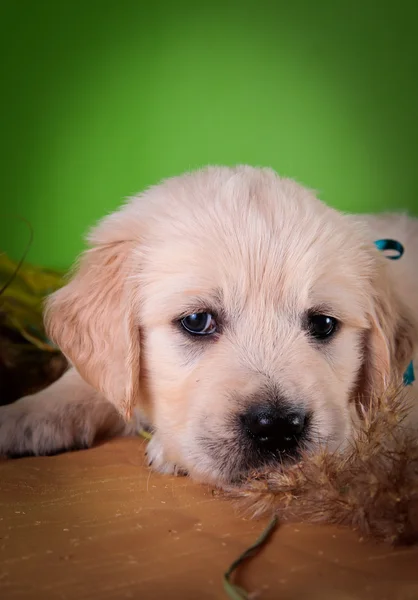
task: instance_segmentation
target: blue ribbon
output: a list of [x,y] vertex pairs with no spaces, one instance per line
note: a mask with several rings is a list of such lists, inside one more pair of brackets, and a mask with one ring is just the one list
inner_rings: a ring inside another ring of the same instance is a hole
[[413,362],[411,361],[408,366],[405,372],[403,377],[403,381],[405,386],[412,385],[412,384],[415,380],[415,378]]
[[[387,239],[381,239],[374,242],[379,251],[386,252],[390,251],[396,254],[386,254],[386,258],[393,260],[397,260],[401,258],[404,253],[404,249],[403,245],[399,242],[395,240]],[[408,366],[405,372],[403,377],[403,381],[405,386],[411,385],[415,380],[415,378],[413,362],[411,361]]]
[[381,239],[376,241],[375,240],[375,244],[378,249],[383,252],[392,251],[397,252],[397,254],[386,255],[386,258],[393,260],[397,260],[401,258],[404,253],[404,249],[403,245],[399,242],[395,240],[387,239]]

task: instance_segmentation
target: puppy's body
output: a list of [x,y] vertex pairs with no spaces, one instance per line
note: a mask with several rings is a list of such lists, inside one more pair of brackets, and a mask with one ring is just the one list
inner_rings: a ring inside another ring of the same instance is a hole
[[[132,434],[142,423],[155,431],[147,452],[154,468],[167,473],[181,468],[197,478],[221,484],[236,481],[255,468],[296,457],[299,448],[324,444],[336,449],[346,444],[371,395],[400,380],[410,360],[418,360],[418,221],[401,215],[345,216],[319,202],[311,192],[267,169],[240,168],[211,168],[170,180],[144,194],[101,223],[91,237],[93,247],[83,257],[73,279],[47,302],[46,322],[50,334],[75,366],[47,390],[0,410],[0,453],[19,455],[27,453],[46,454],[64,449],[90,446],[99,435]],[[379,238],[395,238],[406,247],[400,261],[388,261],[372,244]],[[414,406],[418,406],[416,383],[406,389]],[[207,330],[193,331],[201,321]],[[418,424],[418,408],[411,418]]]

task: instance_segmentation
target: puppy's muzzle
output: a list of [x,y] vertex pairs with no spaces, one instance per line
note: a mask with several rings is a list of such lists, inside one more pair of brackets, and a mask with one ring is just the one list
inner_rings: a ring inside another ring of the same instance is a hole
[[305,412],[301,409],[286,409],[280,406],[266,404],[252,405],[240,418],[244,434],[250,439],[258,453],[264,454],[287,455],[292,455],[296,453],[302,441],[306,439],[309,419]]

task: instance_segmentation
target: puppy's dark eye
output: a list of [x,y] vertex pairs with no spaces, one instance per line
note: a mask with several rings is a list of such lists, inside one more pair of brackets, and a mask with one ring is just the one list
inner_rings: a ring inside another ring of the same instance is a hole
[[184,330],[193,335],[199,335],[204,336],[214,334],[217,330],[217,324],[212,314],[204,312],[194,313],[185,317],[180,320],[180,323]]
[[312,314],[308,316],[308,321],[307,326],[309,334],[314,338],[319,340],[323,340],[330,337],[336,332],[338,325],[338,321],[334,318],[326,315],[320,314]]

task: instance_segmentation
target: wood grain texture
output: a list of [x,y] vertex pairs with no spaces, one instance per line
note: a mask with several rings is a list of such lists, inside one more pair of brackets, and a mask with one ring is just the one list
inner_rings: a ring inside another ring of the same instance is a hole
[[[152,473],[144,465],[143,443],[139,440],[123,438],[90,450],[46,458],[32,458],[0,462],[0,599],[5,600],[56,600],[160,599],[164,598],[203,599],[226,598],[222,589],[222,574],[233,560],[255,540],[266,523],[242,520],[230,502],[213,497],[211,488],[192,483],[189,479],[162,476]],[[410,600],[418,598],[418,548],[395,549],[359,541],[355,533],[335,528],[287,525],[278,530],[265,550],[239,572],[238,581],[249,590],[260,592],[259,599],[299,600]]]

